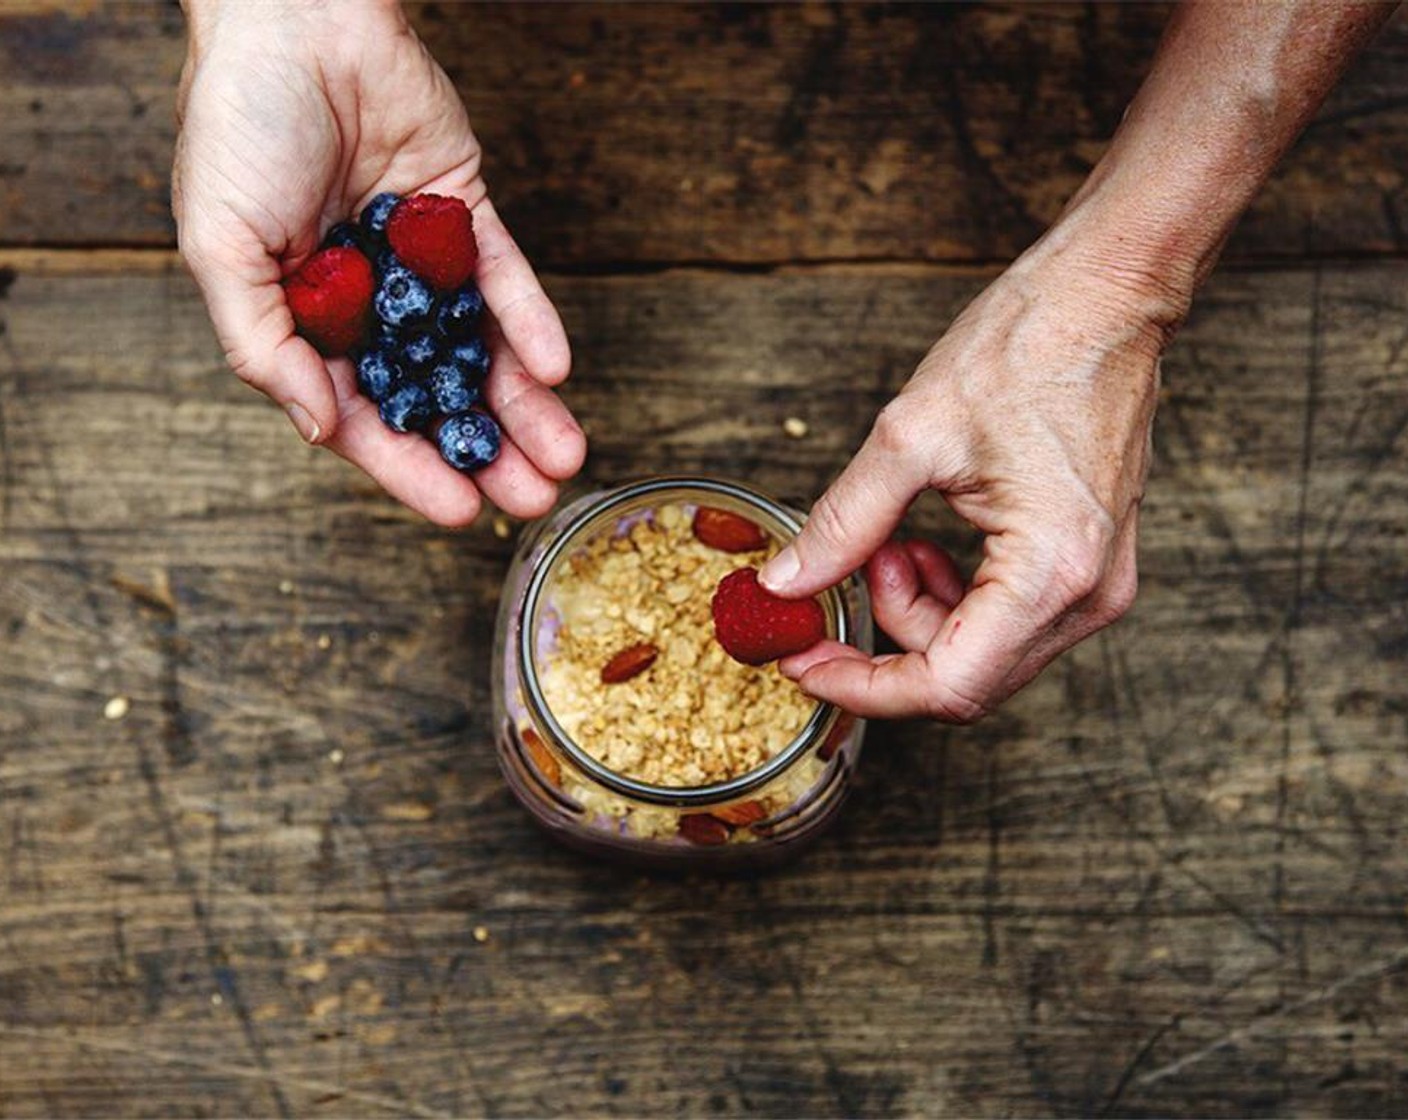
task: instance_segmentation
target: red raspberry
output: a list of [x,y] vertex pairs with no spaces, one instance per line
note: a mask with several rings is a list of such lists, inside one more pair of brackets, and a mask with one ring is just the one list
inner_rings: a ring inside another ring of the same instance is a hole
[[286,298],[299,333],[326,357],[345,355],[365,339],[375,282],[371,263],[356,248],[336,247],[316,252],[294,273],[283,281]]
[[450,291],[460,287],[472,276],[478,259],[478,249],[474,234],[472,213],[460,198],[432,194],[420,194],[403,200],[391,213],[386,228],[388,242],[398,258],[415,273],[439,291]]
[[825,612],[816,599],[786,600],[773,595],[760,585],[755,568],[742,568],[731,573],[720,582],[711,602],[716,638],[730,656],[744,664],[760,665],[809,648],[827,636]]

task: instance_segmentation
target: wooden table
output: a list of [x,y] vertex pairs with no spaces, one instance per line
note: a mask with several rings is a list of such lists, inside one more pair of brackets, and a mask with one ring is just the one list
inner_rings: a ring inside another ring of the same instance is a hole
[[[484,523],[457,535],[422,523],[333,456],[304,448],[273,408],[226,373],[200,304],[175,255],[166,195],[183,27],[177,7],[7,0],[0,21],[0,1115],[699,1115],[1408,1114],[1408,19],[1400,15],[1354,70],[1251,212],[1170,355],[1141,545],[1142,596],[1129,618],[1063,659],[994,718],[970,730],[912,723],[873,729],[859,789],[837,830],[799,866],[759,879],[646,878],[573,857],[538,835],[496,774],[488,718],[490,629],[511,545]],[[569,322],[577,362],[567,396],[591,434],[590,484],[677,470],[733,475],[802,501],[819,494],[948,319],[1051,219],[1100,151],[1148,62],[1162,7],[461,7],[415,7],[414,22],[459,85],[487,150],[490,184]],[[912,523],[972,557],[968,534],[925,503]],[[806,439],[783,436],[787,416],[806,419]]]

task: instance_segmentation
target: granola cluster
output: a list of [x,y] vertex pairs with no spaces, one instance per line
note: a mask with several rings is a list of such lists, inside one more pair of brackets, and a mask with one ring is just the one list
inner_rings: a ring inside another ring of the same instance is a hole
[[784,748],[798,733],[816,706],[773,666],[751,667],[732,661],[714,639],[710,599],[721,578],[744,563],[761,564],[776,548],[775,541],[744,555],[723,552],[696,539],[687,507],[670,503],[617,535],[595,539],[569,560],[551,593],[558,620],[556,647],[540,677],[545,698],[564,729],[586,752],[618,773],[659,786],[698,786],[727,780],[757,768]]

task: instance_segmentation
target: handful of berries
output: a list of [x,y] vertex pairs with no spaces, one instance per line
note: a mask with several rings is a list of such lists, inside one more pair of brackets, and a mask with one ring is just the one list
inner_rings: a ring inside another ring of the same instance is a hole
[[483,389],[491,358],[478,329],[485,303],[472,277],[478,257],[471,212],[462,200],[430,193],[403,198],[388,192],[373,197],[356,222],[342,222],[330,229],[320,249],[283,283],[298,332],[325,356],[350,356],[356,365],[358,389],[378,406],[382,421],[397,432],[422,431],[436,440],[443,460],[462,471],[475,471],[494,461],[501,447],[500,427],[483,407]]

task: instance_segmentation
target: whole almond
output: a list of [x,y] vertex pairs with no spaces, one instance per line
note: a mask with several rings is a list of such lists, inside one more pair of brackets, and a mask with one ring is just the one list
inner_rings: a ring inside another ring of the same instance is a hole
[[700,506],[695,514],[692,526],[695,537],[706,546],[729,553],[737,553],[761,550],[767,546],[768,537],[761,527],[745,517],[734,512],[713,507]]
[[680,835],[693,844],[707,846],[721,845],[727,842],[731,831],[728,825],[713,815],[704,813],[682,815],[679,821],[678,830]]
[[734,827],[747,827],[767,817],[767,810],[759,801],[751,800],[732,804],[711,810],[711,815]]
[[523,746],[533,765],[543,779],[556,788],[561,788],[561,768],[558,761],[535,730],[531,728],[524,728],[520,733]]
[[635,677],[649,668],[655,661],[660,651],[652,643],[642,642],[624,649],[615,654],[601,670],[601,679],[604,684],[620,683]]

